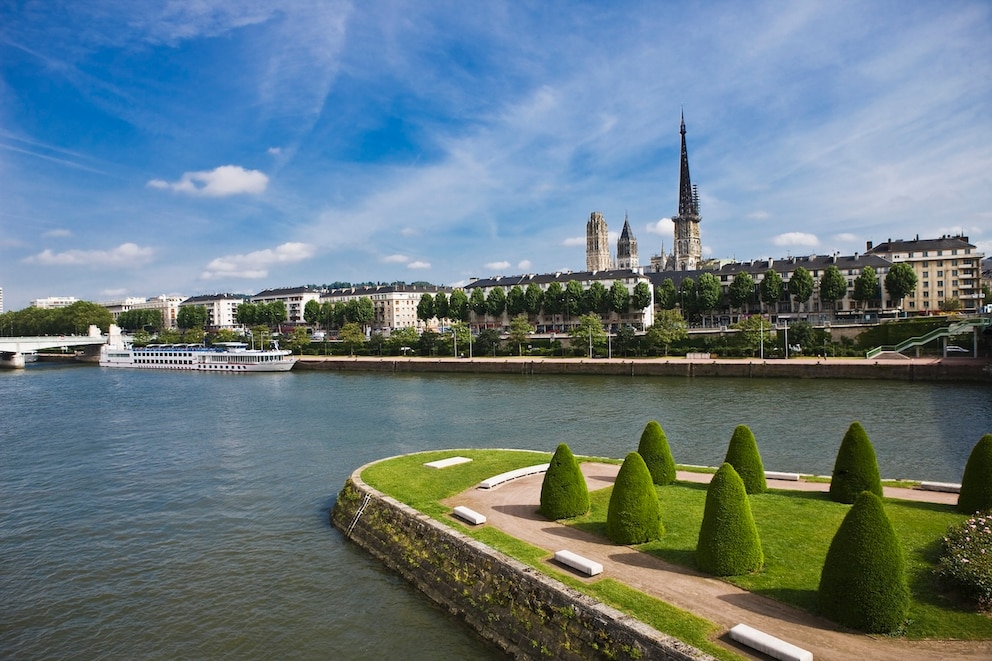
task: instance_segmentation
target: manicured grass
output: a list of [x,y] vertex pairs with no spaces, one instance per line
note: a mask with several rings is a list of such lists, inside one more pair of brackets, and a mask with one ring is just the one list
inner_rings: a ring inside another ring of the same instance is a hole
[[[816,592],[826,551],[849,506],[830,501],[825,493],[774,490],[749,497],[766,558],[765,568],[754,574],[730,579],[730,583],[816,613]],[[606,582],[584,583],[552,570],[545,561],[549,554],[518,541],[519,547],[501,538],[506,536],[488,527],[476,531],[453,522],[439,501],[465,490],[482,480],[507,470],[549,461],[550,453],[477,450],[446,451],[401,457],[374,465],[363,472],[363,479],[372,486],[476,538],[587,593],[600,598],[592,588]],[[992,618],[958,607],[939,592],[931,574],[939,552],[939,541],[949,526],[966,518],[951,506],[886,500],[886,511],[905,550],[909,583],[914,597],[905,636],[914,639],[992,639]],[[636,547],[673,563],[694,567],[694,553],[706,497],[706,484],[680,483],[658,488],[666,534],[659,540]],[[591,512],[568,523],[605,538],[605,524],[611,488],[591,492]],[[471,463],[438,470],[422,467],[425,462],[456,455],[474,458]],[[647,622],[650,616],[638,614],[634,595],[650,598],[628,589],[630,593],[612,605]],[[658,629],[691,643],[688,633],[675,633],[666,625],[656,625]],[[696,637],[705,640],[709,631],[698,630]],[[610,588],[611,593],[627,594],[618,588]]]

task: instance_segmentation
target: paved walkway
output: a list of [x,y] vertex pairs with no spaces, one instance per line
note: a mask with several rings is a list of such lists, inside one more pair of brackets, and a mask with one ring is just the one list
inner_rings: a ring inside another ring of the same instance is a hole
[[[767,658],[753,653],[730,640],[725,632],[738,623],[746,624],[811,651],[817,660],[930,661],[937,659],[992,660],[992,641],[912,641],[839,632],[831,622],[765,597],[742,590],[728,583],[667,562],[625,546],[621,546],[569,526],[547,521],[537,513],[543,474],[511,481],[491,490],[472,489],[446,501],[450,505],[465,505],[487,516],[490,525],[552,553],[565,548],[604,565],[604,577],[612,577],[634,588],[716,623],[723,630],[719,641],[745,656],[757,659]],[[580,464],[590,491],[612,486],[620,466],[588,462]],[[957,494],[886,488],[885,496],[936,502],[955,503]],[[828,490],[828,484],[769,480],[769,487],[796,490]],[[678,479],[688,481],[709,481],[710,474],[679,472]]]

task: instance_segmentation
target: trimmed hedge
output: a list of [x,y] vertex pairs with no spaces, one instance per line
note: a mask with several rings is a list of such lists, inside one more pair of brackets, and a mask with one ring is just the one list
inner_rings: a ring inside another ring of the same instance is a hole
[[765,493],[767,486],[763,464],[753,433],[746,425],[741,424],[736,427],[732,436],[725,459],[735,470],[743,482],[747,494]]
[[857,498],[841,524],[831,543],[822,570],[818,596],[821,614],[843,625],[869,633],[890,633],[900,628],[906,620],[910,603],[910,595],[905,572],[905,561],[902,548],[884,508],[881,498],[865,490]]
[[873,447],[865,431],[859,422],[855,421],[851,424],[842,441],[835,462],[829,492],[832,501],[849,504],[853,503],[862,491],[869,491],[879,497],[883,495],[878,465]]
[[649,421],[642,433],[637,451],[644,461],[651,475],[654,485],[662,486],[676,482],[676,467],[665,432],[657,421]]
[[591,508],[587,485],[577,461],[567,444],[562,443],[557,448],[543,479],[540,500],[540,513],[553,520],[576,517],[586,513]]
[[649,471],[642,457],[637,452],[632,452],[627,455],[616,478],[609,504],[606,525],[606,536],[617,544],[636,544],[658,539],[664,531],[657,492]]
[[763,551],[743,481],[731,464],[726,462],[720,467],[708,486],[703,518],[696,547],[696,563],[702,571],[719,576],[729,576],[746,574],[759,570],[764,563]]
[[985,434],[977,443],[970,454],[963,475],[957,505],[959,511],[969,514],[984,511],[992,510],[992,434]]

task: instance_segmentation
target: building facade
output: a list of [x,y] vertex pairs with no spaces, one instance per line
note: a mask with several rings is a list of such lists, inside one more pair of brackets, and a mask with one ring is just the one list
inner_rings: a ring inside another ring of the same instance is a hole
[[639,269],[639,263],[637,241],[632,232],[625,213],[624,225],[617,243],[617,258],[616,269],[630,269],[635,270]]
[[70,296],[51,296],[31,301],[31,307],[42,309],[54,309],[67,307],[78,301],[77,298]]
[[365,286],[352,287],[327,291],[320,298],[321,303],[344,303],[366,297],[373,302],[374,315],[370,331],[387,335],[393,330],[401,328],[415,328],[419,333],[433,326],[443,324],[448,320],[422,320],[418,318],[417,311],[418,305],[424,293],[434,296],[441,292],[450,298],[451,288],[434,286],[400,285]]
[[306,303],[312,300],[319,301],[322,291],[309,287],[295,287],[291,288],[271,289],[260,292],[251,297],[251,302],[256,304],[261,303],[267,304],[279,301],[283,302],[286,307],[288,324],[300,325],[305,323],[304,314]]
[[228,329],[232,330],[242,327],[237,321],[237,309],[239,305],[249,301],[249,296],[245,295],[223,293],[225,294],[213,294],[190,297],[181,303],[179,307],[197,305],[205,307],[207,312],[207,328],[212,330]]
[[612,269],[612,261],[609,248],[608,227],[601,212],[592,212],[586,226],[586,270],[592,272]]

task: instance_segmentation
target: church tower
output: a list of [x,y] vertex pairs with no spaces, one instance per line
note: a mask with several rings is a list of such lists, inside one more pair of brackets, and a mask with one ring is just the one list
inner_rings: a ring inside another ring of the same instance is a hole
[[672,218],[674,225],[674,245],[673,254],[675,270],[696,270],[700,268],[702,260],[702,253],[699,226],[700,222],[698,192],[691,183],[689,170],[685,135],[686,131],[683,113],[680,127],[681,139],[681,155],[678,215]]
[[592,212],[587,223],[586,234],[586,269],[591,272],[609,270],[613,267],[608,243],[608,232],[605,220],[600,212]]
[[624,225],[617,243],[617,269],[635,269],[639,268],[637,241],[633,235],[628,222],[626,214],[625,215]]

